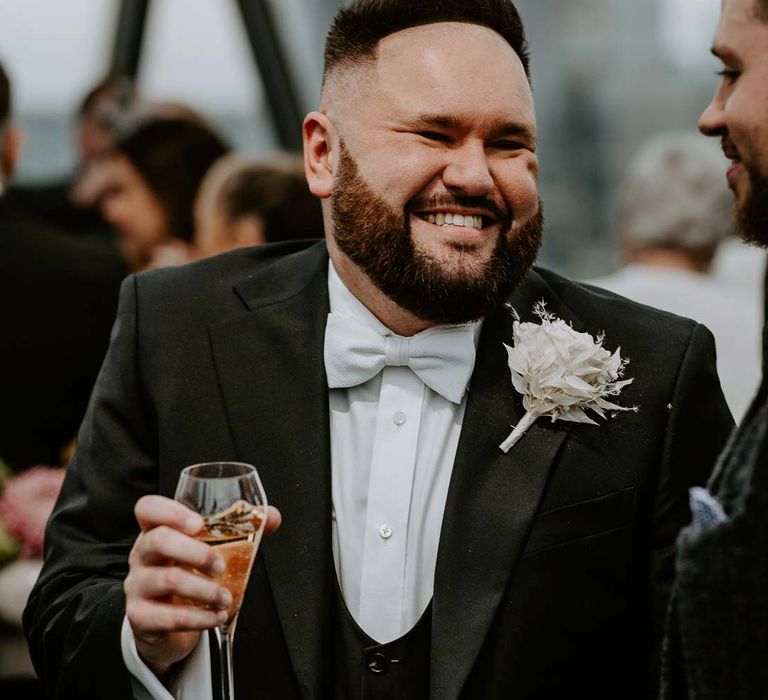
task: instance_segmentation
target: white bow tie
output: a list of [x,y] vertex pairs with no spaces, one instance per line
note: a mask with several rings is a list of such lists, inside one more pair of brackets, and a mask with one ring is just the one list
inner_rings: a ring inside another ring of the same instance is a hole
[[470,324],[429,329],[412,337],[382,336],[374,330],[351,318],[338,313],[329,313],[327,321],[324,348],[324,357],[329,388],[346,388],[362,384],[378,374],[386,366],[409,366],[425,384],[445,398],[457,404],[461,402],[474,366],[475,357],[474,326]]

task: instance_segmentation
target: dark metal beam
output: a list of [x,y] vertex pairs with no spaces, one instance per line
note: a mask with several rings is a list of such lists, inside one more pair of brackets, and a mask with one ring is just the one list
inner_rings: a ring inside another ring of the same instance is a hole
[[282,147],[289,150],[302,150],[301,126],[304,115],[298,99],[298,95],[286,56],[285,48],[278,33],[268,0],[237,0],[256,65],[262,80],[268,106],[272,115],[276,133]]
[[143,39],[149,0],[121,0],[113,45],[110,73],[114,75],[123,75],[135,78],[138,74],[142,43]]

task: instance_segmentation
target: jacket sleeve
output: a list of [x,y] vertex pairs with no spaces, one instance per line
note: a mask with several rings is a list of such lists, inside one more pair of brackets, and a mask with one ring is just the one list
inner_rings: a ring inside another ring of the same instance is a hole
[[[669,413],[664,442],[662,466],[653,511],[653,542],[651,567],[654,593],[654,637],[657,641],[662,639],[667,605],[674,578],[676,543],[678,533],[690,521],[689,488],[705,484],[733,428],[733,420],[724,398],[715,366],[715,345],[711,334],[703,325],[695,325],[681,363],[673,391],[667,409]],[[654,676],[658,679],[658,664],[654,664]]]
[[121,658],[120,635],[126,605],[122,585],[128,569],[127,557],[139,530],[133,514],[134,504],[142,495],[157,491],[156,439],[153,435],[152,410],[142,392],[141,366],[137,350],[139,331],[135,277],[124,281],[111,343],[97,381],[79,434],[77,453],[67,472],[64,485],[46,532],[45,564],[24,611],[24,624],[34,665],[50,698],[131,698],[131,678]]

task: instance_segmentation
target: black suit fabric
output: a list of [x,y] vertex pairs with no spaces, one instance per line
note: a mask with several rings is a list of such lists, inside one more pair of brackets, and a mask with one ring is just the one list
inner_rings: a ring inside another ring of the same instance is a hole
[[[332,617],[334,574],[331,543],[331,490],[328,392],[323,361],[328,261],[324,243],[284,244],[236,252],[177,269],[141,274],[125,281],[112,342],[80,433],[79,447],[48,530],[47,561],[24,616],[35,664],[52,696],[86,698],[131,696],[119,646],[128,552],[138,532],[131,508],[144,493],[173,494],[179,471],[189,463],[235,458],[258,466],[269,499],[283,513],[283,526],[263,543],[245,598],[235,641],[236,687],[255,689],[264,698],[333,698]],[[532,307],[543,298],[549,311],[593,335],[605,330],[607,347],[631,358],[627,374],[636,378],[618,400],[639,408],[593,426],[538,420],[508,455],[497,448],[523,413],[521,399],[512,389],[503,342],[512,343],[512,316],[506,309],[485,319],[446,505],[436,566],[431,636],[429,697],[434,700],[568,697],[621,698],[649,697],[651,661],[671,580],[675,537],[688,518],[687,487],[704,481],[732,425],[715,372],[713,339],[703,326],[534,270],[509,300],[524,320],[534,320]]]
[[125,273],[124,266],[117,252],[106,245],[77,240],[58,231],[46,228],[22,215],[8,202],[0,201],[0,382],[0,457],[17,470],[35,464],[60,464],[61,449],[74,438],[84,414],[89,396],[105,354],[116,310],[120,285]]

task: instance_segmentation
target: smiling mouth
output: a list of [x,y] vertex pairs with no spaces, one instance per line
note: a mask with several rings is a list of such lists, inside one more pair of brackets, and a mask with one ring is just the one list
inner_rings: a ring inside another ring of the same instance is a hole
[[469,228],[477,230],[481,230],[494,222],[490,217],[479,215],[463,214],[439,212],[429,212],[427,213],[418,213],[417,216],[428,223],[439,226],[449,226]]
[[730,160],[732,165],[737,165],[742,163],[742,159],[737,149],[730,144],[724,144],[722,148],[723,153],[726,159]]
[[727,176],[729,180],[735,175],[739,168],[743,166],[743,162],[740,156],[734,152],[726,153],[726,156],[730,162],[730,166],[728,167]]

